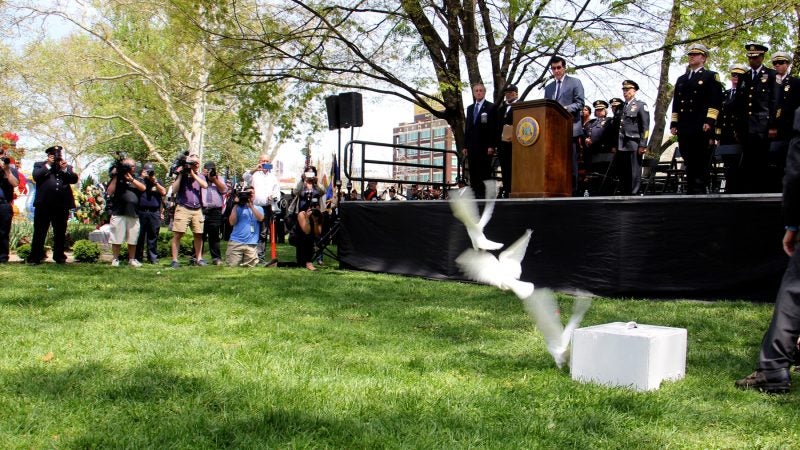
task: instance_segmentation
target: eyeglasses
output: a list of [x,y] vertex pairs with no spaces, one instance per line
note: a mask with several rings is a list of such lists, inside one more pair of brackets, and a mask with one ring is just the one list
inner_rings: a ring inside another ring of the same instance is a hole
[[771,64],[776,65],[784,65],[789,63],[786,61],[775,61]]
[[763,57],[763,55],[748,55],[747,58],[749,59],[753,59],[761,57]]
[[622,89],[623,91],[634,90],[634,88],[632,87],[623,87]]

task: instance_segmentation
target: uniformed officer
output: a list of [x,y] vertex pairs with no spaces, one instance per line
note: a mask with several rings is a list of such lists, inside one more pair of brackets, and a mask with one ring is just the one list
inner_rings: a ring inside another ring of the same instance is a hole
[[749,70],[747,66],[743,64],[735,64],[729,68],[731,88],[724,91],[722,105],[718,119],[716,123],[716,137],[719,145],[731,145],[739,143],[736,130],[737,121],[735,115],[735,98],[739,81],[744,74]]
[[775,102],[774,86],[776,74],[775,70],[767,68],[763,65],[764,55],[768,48],[763,45],[754,43],[746,45],[749,69],[741,78],[736,95],[736,115],[739,121],[736,130],[742,130],[740,140],[743,146],[740,167],[741,183],[737,182],[735,187],[736,192],[745,193],[763,192],[767,191],[769,182],[767,171],[769,147],[768,130],[774,128]]
[[800,78],[789,75],[792,55],[787,52],[774,52],[771,57],[772,64],[776,72],[775,95],[775,112],[773,126],[769,131],[768,137],[773,141],[770,146],[769,161],[769,192],[780,192],[781,188],[789,140],[792,136],[792,130],[795,110],[800,106]]
[[740,80],[749,69],[745,64],[735,64],[729,68],[731,88],[723,92],[723,100],[715,131],[717,144],[721,147],[720,155],[724,165],[725,179],[725,192],[736,192],[741,191],[737,187],[741,154],[740,138],[744,138],[745,134],[740,132],[736,128],[741,122],[736,115],[735,99]]
[[606,132],[608,131],[611,120],[607,118],[607,109],[609,106],[608,102],[601,100],[596,100],[593,104],[595,118],[591,119],[585,126],[586,144],[590,155],[609,152],[610,148],[609,144],[606,138]]
[[615,98],[610,98],[609,103],[612,114],[611,123],[607,132],[607,137],[610,148],[612,152],[616,152],[618,142],[619,130],[621,122],[622,108],[625,102],[620,98]]
[[687,180],[687,194],[704,194],[708,192],[709,168],[713,152],[715,124],[722,104],[723,88],[717,73],[704,68],[709,51],[707,47],[696,42],[687,49],[688,67],[686,73],[680,76],[675,85],[670,128],[672,134],[678,136],[678,146],[685,163]]
[[650,115],[646,104],[642,101],[635,98],[636,93],[639,89],[638,84],[630,79],[622,82],[623,97],[625,102],[622,108],[616,154],[614,163],[620,180],[620,190],[623,195],[634,195],[638,194],[641,182],[641,167],[643,156],[646,151],[649,135]]
[[65,242],[68,215],[71,209],[75,208],[74,197],[70,185],[78,182],[78,176],[63,158],[63,147],[54,145],[46,150],[47,160],[34,163],[32,175],[36,185],[36,192],[34,202],[34,229],[30,252],[27,262],[38,265],[45,258],[44,249],[45,239],[49,228],[52,223],[53,233],[53,260],[58,263],[66,263]]

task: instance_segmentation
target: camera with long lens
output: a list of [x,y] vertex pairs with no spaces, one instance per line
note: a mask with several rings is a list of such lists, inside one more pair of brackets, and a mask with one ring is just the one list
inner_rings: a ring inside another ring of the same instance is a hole
[[116,169],[116,175],[121,178],[125,176],[125,175],[134,171],[135,167],[131,164],[126,161],[127,157],[124,153],[118,151],[114,153],[116,154],[116,159],[112,168]]
[[191,169],[191,164],[188,163],[187,159],[189,155],[189,151],[185,151],[178,154],[170,168],[169,175],[171,177],[177,175],[177,169],[182,167],[184,171]]
[[252,194],[250,190],[246,190],[238,192],[238,204],[241,206],[246,206],[249,202],[251,198],[251,194]]

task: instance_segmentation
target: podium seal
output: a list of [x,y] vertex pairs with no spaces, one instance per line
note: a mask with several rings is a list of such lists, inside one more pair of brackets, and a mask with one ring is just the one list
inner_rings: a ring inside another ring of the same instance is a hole
[[518,123],[516,129],[516,136],[519,143],[524,146],[532,146],[538,140],[540,133],[540,127],[537,121],[532,117],[528,116],[521,119]]

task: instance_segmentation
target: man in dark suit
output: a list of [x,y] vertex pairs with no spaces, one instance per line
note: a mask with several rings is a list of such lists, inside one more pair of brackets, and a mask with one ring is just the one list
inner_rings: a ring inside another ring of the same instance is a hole
[[715,138],[722,151],[720,155],[724,164],[725,192],[736,192],[740,190],[736,187],[739,179],[739,169],[741,154],[740,138],[745,136],[737,131],[736,127],[742,122],[738,119],[735,101],[740,80],[749,69],[745,64],[736,64],[730,67],[730,76],[731,88],[723,92],[723,100],[719,116],[716,122]]
[[740,182],[736,183],[736,193],[749,193],[764,192],[768,190],[768,177],[767,173],[769,149],[768,130],[774,128],[775,102],[775,95],[774,90],[776,71],[768,68],[763,65],[764,55],[768,48],[760,44],[747,44],[746,49],[750,70],[741,77],[736,96],[736,116],[739,120],[736,130],[741,130],[742,135],[739,139],[743,146],[740,167]]
[[678,136],[678,146],[685,163],[687,180],[687,194],[708,194],[709,169],[714,146],[714,134],[715,126],[722,104],[723,87],[716,72],[705,69],[704,65],[708,56],[708,48],[701,44],[696,43],[689,46],[687,53],[688,59],[688,68],[685,74],[680,76],[675,85],[670,128],[672,134]]
[[484,180],[491,178],[491,160],[495,153],[496,137],[496,127],[494,123],[494,104],[485,99],[486,89],[482,83],[477,83],[471,88],[475,102],[467,108],[465,120],[465,147],[462,151],[469,164],[469,180],[477,198],[483,198],[485,194]]
[[573,163],[573,188],[574,194],[577,187],[578,165],[578,157],[577,152],[579,139],[583,134],[583,130],[581,116],[581,111],[584,105],[584,90],[581,81],[577,78],[566,75],[566,63],[565,59],[559,56],[554,56],[550,61],[550,69],[554,79],[551,83],[546,86],[544,95],[546,99],[552,99],[558,101],[567,111],[573,118],[572,148],[571,148]]
[[[507,199],[511,192],[511,188],[512,178],[511,174],[512,168],[512,145],[511,140],[503,140],[503,130],[505,126],[513,127],[513,118],[511,106],[518,99],[518,87],[513,84],[508,84],[504,89],[504,101],[496,110],[495,121],[498,127],[496,149],[500,164],[503,184],[502,197]],[[513,132],[511,138],[513,140]]]
[[625,101],[622,109],[617,146],[614,162],[620,181],[620,190],[623,195],[637,195],[641,184],[641,168],[643,156],[646,151],[649,136],[650,116],[647,106],[644,102],[635,98],[636,93],[639,89],[638,84],[630,79],[622,82],[623,97]]
[[72,167],[64,160],[62,146],[53,146],[46,150],[47,160],[34,163],[32,175],[36,185],[36,193],[34,201],[34,230],[30,254],[27,261],[32,264],[39,264],[45,258],[44,247],[45,239],[49,228],[52,223],[53,233],[53,261],[62,264],[66,262],[65,247],[65,240],[68,216],[71,209],[75,208],[75,202],[70,184],[78,183],[78,175],[74,173]]
[[800,122],[800,114],[795,114],[792,139],[789,146],[783,189],[783,216],[786,230],[783,239],[784,252],[791,257],[778,292],[771,322],[761,344],[756,371],[750,375],[735,382],[735,386],[742,389],[752,389],[772,393],[787,393],[792,385],[788,367],[793,363],[800,328],[800,253],[797,249],[800,223]]

